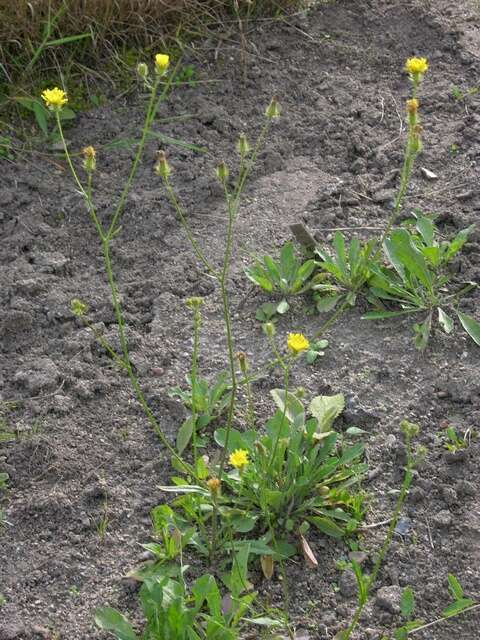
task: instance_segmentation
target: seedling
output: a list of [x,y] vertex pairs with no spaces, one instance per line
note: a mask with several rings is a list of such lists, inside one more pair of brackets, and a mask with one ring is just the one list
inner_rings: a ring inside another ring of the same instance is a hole
[[349,306],[354,306],[357,298],[358,293],[368,280],[376,263],[373,257],[374,241],[370,241],[362,245],[357,238],[353,238],[347,247],[343,234],[337,230],[334,236],[332,247],[329,247],[328,251],[324,248],[319,248],[315,251],[321,259],[319,267],[323,271],[329,274],[333,282],[318,282],[311,287],[314,292],[317,310],[322,313],[333,310],[340,303],[345,303]]
[[[406,315],[423,314],[423,321],[413,324],[416,348],[423,349],[427,346],[436,314],[439,325],[445,333],[450,334],[454,328],[454,322],[446,310],[451,310],[457,317],[463,327],[474,341],[480,345],[480,324],[473,318],[458,309],[460,298],[477,285],[473,283],[467,283],[454,293],[447,287],[450,277],[445,268],[465,243],[474,226],[461,230],[453,240],[439,242],[436,238],[438,231],[430,218],[419,215],[417,219],[416,230],[396,229],[384,240],[383,247],[389,267],[372,266],[372,276],[369,280],[369,289],[368,300],[380,310],[365,313],[363,319],[383,319]],[[400,310],[390,310],[387,305],[400,307]]]
[[262,258],[256,258],[254,264],[246,268],[245,272],[247,276],[253,283],[269,293],[277,293],[286,297],[300,294],[306,291],[310,286],[309,280],[315,268],[315,259],[309,259],[304,261],[296,257],[294,250],[293,243],[288,242],[283,245],[277,260],[267,255]]
[[457,434],[457,432],[453,426],[448,426],[445,431],[444,442],[444,446],[449,452],[454,453],[466,448],[470,445],[470,441],[473,435],[472,428],[467,429],[462,437]]

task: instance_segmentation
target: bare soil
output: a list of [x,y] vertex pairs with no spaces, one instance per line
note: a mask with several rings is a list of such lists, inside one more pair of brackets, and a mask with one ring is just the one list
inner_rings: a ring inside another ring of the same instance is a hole
[[[284,21],[263,20],[249,27],[246,69],[242,67],[242,49],[234,39],[202,43],[199,77],[210,82],[176,90],[160,112],[154,130],[207,148],[203,154],[172,146],[167,149],[175,183],[187,208],[196,235],[214,261],[222,259],[225,214],[212,172],[219,158],[234,163],[233,144],[242,130],[254,139],[271,96],[277,93],[283,109],[249,184],[237,229],[231,286],[236,346],[261,364],[270,355],[254,311],[265,298],[252,290],[242,271],[252,252],[270,253],[290,236],[289,224],[303,220],[322,242],[338,227],[382,227],[389,214],[404,145],[403,104],[410,88],[402,67],[408,55],[425,55],[431,64],[420,93],[425,148],[414,175],[404,208],[438,212],[442,231],[449,235],[479,219],[480,93],[455,101],[451,92],[454,85],[465,91],[479,85],[479,6],[474,1],[357,0],[323,5]],[[0,640],[46,638],[103,638],[92,622],[94,608],[107,603],[135,613],[135,585],[122,578],[138,561],[150,533],[149,509],[167,498],[156,486],[169,483],[170,463],[135,401],[128,382],[68,308],[73,296],[87,301],[91,318],[115,344],[117,334],[97,237],[62,161],[40,151],[19,162],[2,161],[0,197],[1,269],[0,400],[16,403],[3,410],[6,429],[18,431],[18,439],[0,445],[0,470],[10,473],[9,490],[2,499],[6,522],[0,533],[0,591],[7,601],[0,608]],[[423,355],[414,350],[410,321],[365,322],[358,309],[345,316],[328,332],[329,348],[315,366],[297,365],[293,380],[312,394],[344,392],[348,398],[347,422],[366,429],[372,506],[366,523],[377,523],[389,517],[402,474],[401,418],[419,422],[428,453],[405,508],[405,534],[396,536],[377,587],[412,587],[417,592],[418,616],[433,620],[447,602],[447,572],[457,575],[469,596],[480,598],[479,442],[474,440],[459,462],[447,457],[440,435],[448,422],[461,430],[480,426],[480,349],[459,330],[451,337],[437,332]],[[151,141],[124,211],[122,232],[114,245],[114,265],[127,321],[132,358],[152,407],[172,441],[185,409],[167,393],[188,372],[191,347],[191,320],[184,302],[191,295],[205,296],[201,365],[205,376],[225,367],[223,332],[217,291],[196,263],[152,169],[157,142]],[[355,605],[334,563],[348,553],[345,545],[311,534],[310,541],[319,559],[319,569],[307,571],[299,560],[288,565],[292,621],[315,639],[331,639]],[[124,96],[79,117],[67,133],[73,150],[92,143],[99,147],[96,183],[98,209],[106,222],[129,169],[132,149],[100,149],[114,139],[136,136],[143,119],[144,97]],[[397,624],[396,606],[374,598],[356,638],[377,640]],[[419,639],[478,639],[478,611],[442,626],[428,628]],[[480,280],[480,232],[475,231],[456,265],[458,280]],[[306,300],[279,322],[279,335],[295,329],[312,336],[322,319],[306,313]],[[368,528],[362,540],[368,569],[386,528]],[[271,408],[267,389],[277,384],[274,377],[256,387],[256,400],[265,415]],[[269,591],[274,603],[281,604],[280,582],[267,586],[254,574],[257,589]],[[477,292],[463,302],[463,309],[479,317]],[[106,508],[109,522],[103,543],[97,528]],[[418,167],[434,171],[440,179],[428,182]],[[161,120],[178,114],[191,114],[182,122]]]

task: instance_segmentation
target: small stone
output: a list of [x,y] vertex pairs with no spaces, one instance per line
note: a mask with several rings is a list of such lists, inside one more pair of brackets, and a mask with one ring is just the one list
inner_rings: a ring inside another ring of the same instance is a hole
[[341,574],[338,584],[339,590],[342,596],[349,598],[353,596],[357,593],[357,583],[354,572],[348,569]]
[[373,201],[380,204],[393,203],[396,194],[394,190],[390,189],[381,189],[375,192],[372,197]]
[[399,586],[394,585],[390,586],[386,586],[381,588],[377,591],[375,603],[380,608],[392,614],[398,614],[400,611],[400,602],[402,590]]
[[426,495],[424,490],[422,488],[418,487],[414,487],[410,492],[410,500],[415,504],[417,504],[425,500]]
[[452,517],[451,513],[447,510],[442,510],[433,516],[432,520],[437,526],[441,528],[445,528],[449,527],[452,523]]
[[457,194],[456,197],[457,200],[462,201],[466,201],[472,198],[474,194],[475,193],[471,190],[469,190]]
[[457,483],[456,488],[458,494],[462,496],[472,496],[476,495],[475,485],[471,482],[467,480],[462,480]]
[[442,490],[442,496],[447,505],[450,506],[457,504],[458,500],[457,494],[454,488],[452,487],[443,487]]

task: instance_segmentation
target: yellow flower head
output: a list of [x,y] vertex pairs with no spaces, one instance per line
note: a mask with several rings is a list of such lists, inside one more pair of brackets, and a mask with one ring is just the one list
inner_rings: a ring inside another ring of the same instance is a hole
[[309,342],[306,337],[302,334],[290,333],[287,340],[287,346],[290,351],[295,355],[301,353],[309,348]]
[[44,90],[41,96],[45,103],[48,108],[56,111],[61,109],[68,101],[66,93],[62,90],[56,87],[52,89],[48,89]]
[[405,69],[410,75],[414,77],[418,77],[424,74],[428,69],[428,64],[426,58],[420,58],[414,57],[407,59],[405,65]]
[[160,53],[155,55],[155,66],[156,72],[160,74],[164,74],[167,69],[169,65],[169,55],[165,54],[160,54]]
[[238,449],[233,451],[229,458],[229,463],[234,467],[238,469],[243,469],[248,463],[248,451],[242,449]]

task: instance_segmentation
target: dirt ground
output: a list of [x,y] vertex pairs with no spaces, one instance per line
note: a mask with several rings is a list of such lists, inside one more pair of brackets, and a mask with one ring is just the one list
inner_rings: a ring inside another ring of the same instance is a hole
[[[156,122],[153,129],[207,148],[205,154],[168,146],[173,181],[186,205],[194,231],[214,261],[222,255],[225,213],[212,171],[221,157],[234,166],[233,144],[242,130],[254,139],[270,96],[277,94],[283,110],[248,186],[236,234],[237,245],[231,279],[236,346],[262,363],[270,355],[254,311],[265,298],[251,289],[242,271],[252,251],[270,253],[290,236],[289,223],[303,221],[323,241],[337,227],[379,227],[385,223],[398,176],[404,138],[401,125],[409,84],[401,68],[409,55],[426,55],[431,65],[420,92],[425,150],[419,161],[405,205],[439,213],[442,231],[454,233],[479,219],[480,93],[455,101],[451,86],[466,90],[479,86],[480,5],[473,1],[358,0],[322,5],[285,21],[265,20],[249,26],[246,69],[235,37],[198,44],[199,60],[192,60],[201,79],[214,81],[176,90],[158,118],[191,113],[183,122]],[[142,557],[141,543],[149,540],[149,509],[166,498],[156,486],[169,483],[170,463],[137,405],[129,385],[68,308],[73,296],[87,301],[91,318],[115,344],[116,332],[97,237],[63,163],[38,152],[19,163],[2,160],[0,196],[1,270],[0,399],[17,403],[3,412],[4,426],[19,433],[17,441],[0,444],[0,470],[10,473],[10,488],[2,500],[6,521],[1,531],[0,564],[0,639],[91,639],[105,637],[93,627],[93,610],[108,603],[130,613],[136,606],[134,584],[121,578]],[[343,317],[328,333],[330,346],[315,366],[297,365],[293,381],[313,394],[342,392],[348,396],[346,421],[366,429],[372,505],[366,523],[380,522],[390,515],[402,472],[401,418],[419,422],[428,452],[405,507],[404,534],[396,536],[377,585],[394,594],[408,583],[417,591],[418,616],[431,621],[448,601],[446,575],[453,572],[469,596],[480,599],[479,441],[473,441],[460,462],[449,461],[439,435],[447,421],[462,430],[480,426],[480,350],[460,329],[454,337],[437,333],[423,355],[414,350],[410,321],[365,322],[358,309]],[[149,401],[167,434],[173,438],[185,411],[167,392],[184,379],[191,350],[191,320],[183,301],[191,295],[205,296],[201,365],[204,375],[225,367],[223,333],[217,292],[194,259],[152,169],[157,142],[151,141],[127,203],[121,234],[113,247],[114,267],[126,314],[132,358]],[[314,639],[332,638],[356,603],[334,562],[347,553],[345,545],[312,534],[310,540],[319,560],[319,569],[307,572],[300,562],[289,563],[292,621]],[[66,133],[73,149],[136,135],[142,123],[144,99],[133,94],[81,115]],[[106,221],[128,171],[131,149],[99,150],[96,179],[98,209]],[[393,601],[378,597],[368,607],[357,639],[378,639],[398,622]],[[414,636],[429,640],[478,639],[478,611]],[[480,280],[480,231],[475,231],[456,265],[459,280]],[[279,322],[279,334],[298,329],[311,336],[322,321],[299,304]],[[386,531],[376,526],[363,534],[367,570]],[[255,389],[262,412],[272,411],[267,390],[277,382],[272,378]],[[281,602],[280,583],[266,587],[257,574],[253,582]],[[479,293],[473,293],[462,305],[478,318]],[[97,527],[106,509],[109,523],[103,543]],[[425,180],[419,165],[439,174],[438,181]]]

